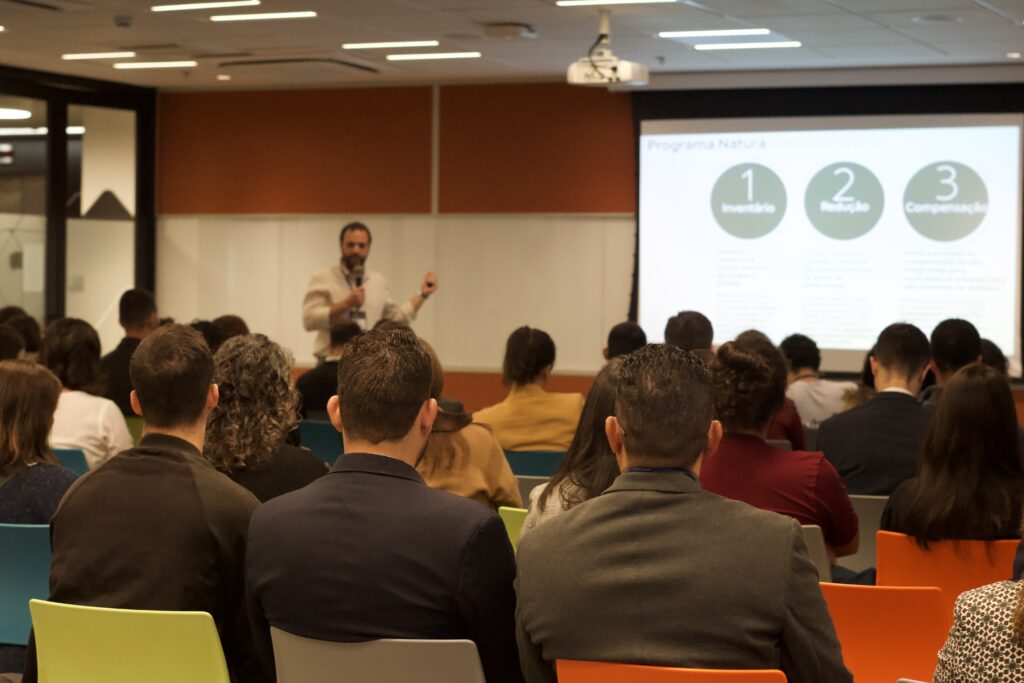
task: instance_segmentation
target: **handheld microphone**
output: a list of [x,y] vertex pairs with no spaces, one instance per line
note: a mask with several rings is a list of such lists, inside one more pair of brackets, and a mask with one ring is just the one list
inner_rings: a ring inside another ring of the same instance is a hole
[[364,273],[364,266],[361,264],[352,267],[352,273],[354,277],[355,285],[358,289],[363,283]]

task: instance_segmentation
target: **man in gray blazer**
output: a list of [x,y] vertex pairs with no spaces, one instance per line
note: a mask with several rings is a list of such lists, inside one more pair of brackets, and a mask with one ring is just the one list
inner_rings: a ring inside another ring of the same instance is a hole
[[606,433],[622,473],[605,493],[537,527],[519,545],[517,632],[522,667],[527,683],[555,682],[555,659],[573,659],[694,668],[741,669],[780,668],[792,683],[845,683],[853,679],[844,666],[839,644],[797,521],[702,491],[697,478],[702,458],[712,456],[722,436],[722,426],[713,417],[709,372],[692,354],[669,345],[650,345],[626,357],[619,370],[615,417],[608,417]]

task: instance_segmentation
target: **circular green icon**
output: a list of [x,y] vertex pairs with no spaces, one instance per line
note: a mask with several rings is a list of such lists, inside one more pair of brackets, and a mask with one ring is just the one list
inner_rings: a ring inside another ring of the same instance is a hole
[[867,167],[851,162],[839,162],[822,168],[811,180],[805,193],[805,208],[809,219],[816,229],[827,237],[840,240],[855,239],[867,233],[877,224],[884,208],[884,193],[878,178]]
[[938,241],[949,241],[961,239],[975,230],[983,220],[988,210],[988,193],[984,182],[977,172],[962,163],[946,161],[932,164],[923,168],[912,177],[904,193],[904,212],[908,221],[915,230],[926,238]]
[[779,225],[785,213],[787,200],[785,188],[780,178],[770,169],[760,164],[746,163],[731,167],[720,176],[713,187],[711,199],[713,213],[718,224],[728,233],[738,238],[753,239],[767,235]]

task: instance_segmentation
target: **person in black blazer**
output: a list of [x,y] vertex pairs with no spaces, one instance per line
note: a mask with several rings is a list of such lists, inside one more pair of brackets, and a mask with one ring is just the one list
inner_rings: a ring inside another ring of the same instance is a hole
[[344,434],[345,452],[330,473],[300,490],[275,498],[259,508],[250,528],[247,555],[247,594],[249,613],[258,648],[267,665],[273,670],[273,652],[269,626],[322,641],[357,642],[386,638],[470,639],[476,644],[488,683],[522,682],[514,632],[516,567],[512,548],[499,516],[479,503],[428,487],[413,467],[423,449],[437,413],[437,402],[429,397],[432,375],[430,358],[410,330],[370,331],[347,344],[339,361],[339,392],[326,404],[332,422]]
[[916,326],[898,322],[883,330],[870,357],[877,393],[868,403],[832,417],[820,424],[817,446],[833,465],[843,479],[850,494],[869,495],[890,495],[902,482],[916,475],[919,451],[930,419],[930,412],[918,403],[916,397],[931,359],[928,339]]
[[338,360],[344,344],[363,333],[357,322],[345,321],[332,326],[330,330],[330,346],[322,363],[301,375],[296,382],[296,388],[301,398],[300,407],[300,416],[304,419],[327,419],[326,406],[329,399],[337,393],[337,383]]
[[101,366],[106,380],[104,396],[114,402],[125,416],[135,416],[130,403],[130,397],[133,387],[129,374],[129,365],[131,358],[143,339],[160,325],[155,300],[152,294],[142,288],[124,291],[119,302],[119,322],[125,331],[125,336],[116,348],[101,359]]

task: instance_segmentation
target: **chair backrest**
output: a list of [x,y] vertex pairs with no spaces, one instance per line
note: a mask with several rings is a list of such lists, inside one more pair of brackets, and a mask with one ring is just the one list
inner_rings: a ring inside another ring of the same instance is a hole
[[786,683],[786,676],[780,670],[723,670],[691,669],[611,663],[590,661],[556,660],[556,666],[558,683]]
[[766,440],[767,444],[780,449],[792,451],[793,449],[792,444],[789,440],[785,439],[779,440]]
[[911,536],[879,530],[876,536],[877,570],[877,586],[935,586],[942,590],[945,603],[945,623],[947,628],[952,625],[955,600],[962,592],[984,585],[1012,578],[1014,556],[1020,539],[989,542],[960,540],[929,543],[928,551],[920,548]]
[[856,553],[838,559],[837,563],[851,570],[859,572],[876,566],[876,535],[879,530],[882,515],[886,504],[888,500],[888,496],[850,495],[849,498],[857,515],[859,530],[859,547]]
[[39,683],[179,683],[183,681],[201,681],[205,683],[230,683],[219,637],[211,615],[204,612],[179,612],[112,609],[63,604],[33,599],[30,604],[37,652]]
[[932,587],[884,587],[822,583],[821,587],[841,644],[844,661],[857,682],[891,682],[902,676],[930,680],[936,665],[937,655],[944,643],[948,632],[944,597],[939,589]]
[[89,469],[87,460],[84,451],[77,449],[53,449],[52,452],[63,467],[71,471],[78,476],[84,475]]
[[475,644],[469,640],[408,640],[386,639],[355,643],[330,642],[303,637],[270,627],[278,683],[486,683]]
[[519,488],[523,504],[529,507],[529,498],[530,494],[535,487],[539,485],[546,484],[550,479],[549,477],[535,476],[517,476]]
[[804,425],[804,446],[806,451],[817,451],[817,444],[819,429],[817,428],[809,428]]
[[0,524],[0,644],[27,646],[31,625],[31,616],[29,610],[29,600],[35,598],[46,598],[49,594],[49,575],[51,560],[49,525],[22,525]]
[[503,506],[498,509],[498,513],[504,523],[507,534],[514,550],[517,550],[522,527],[528,512],[528,509],[515,508]]
[[125,419],[127,427],[135,445],[138,445],[141,439],[144,426],[144,421],[142,417],[138,416],[126,416]]
[[829,558],[828,552],[821,527],[817,525],[802,525],[803,538],[811,559],[818,571],[820,581],[831,581],[832,577],[831,564]]
[[336,461],[343,453],[343,443],[341,434],[334,427],[332,423],[328,421],[307,419],[300,422],[300,437],[301,445],[307,448],[314,454],[332,467]]
[[546,477],[550,477],[564,458],[566,452],[554,451],[510,451],[506,450],[505,454],[512,470],[515,475]]

